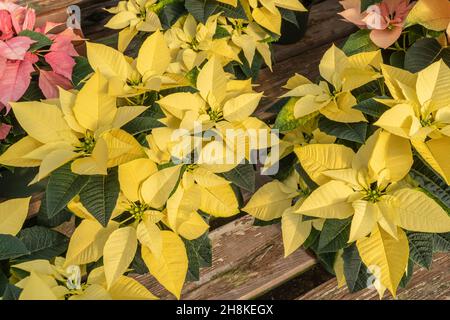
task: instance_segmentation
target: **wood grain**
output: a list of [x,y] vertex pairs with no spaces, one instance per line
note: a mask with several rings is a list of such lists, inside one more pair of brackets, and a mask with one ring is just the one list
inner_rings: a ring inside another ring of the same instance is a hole
[[[305,271],[316,263],[315,258],[304,250],[298,250],[285,259],[283,255],[283,249],[280,226],[274,225],[263,227],[253,227],[253,218],[248,215],[213,231],[210,235],[213,248],[213,262],[212,267],[201,270],[200,281],[186,284],[182,294],[182,299],[249,299],[254,298]],[[135,277],[158,296],[164,299],[173,299],[174,297],[160,286],[151,275],[140,275]]]
[[[433,261],[430,271],[423,268],[417,268],[414,273],[413,277],[407,288],[398,290],[397,299],[402,300],[450,300],[450,254],[436,254]],[[337,288],[336,280],[332,279],[297,299],[299,300],[375,300],[380,299],[376,290],[366,289],[356,293],[349,293],[346,287],[341,288]],[[390,294],[386,294],[384,300],[392,300],[393,298]]]

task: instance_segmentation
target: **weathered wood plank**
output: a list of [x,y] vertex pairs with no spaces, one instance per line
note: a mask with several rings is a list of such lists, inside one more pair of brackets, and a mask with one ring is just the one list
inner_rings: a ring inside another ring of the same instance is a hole
[[[305,271],[316,263],[315,258],[304,250],[298,250],[287,258],[283,259],[283,249],[280,226],[274,225],[263,227],[253,227],[253,218],[248,215],[213,231],[210,235],[213,248],[213,265],[209,268],[202,269],[200,281],[186,284],[182,294],[182,299],[249,299],[254,298]],[[173,299],[172,295],[166,291],[149,275],[140,275],[135,277],[149,288],[156,295],[164,299]]]
[[[423,268],[417,268],[410,283],[406,289],[399,289],[397,296],[398,300],[450,300],[450,254],[436,254],[433,260],[433,263],[429,271]],[[337,288],[336,280],[332,279],[297,299],[302,300],[375,300],[380,299],[376,290],[366,289],[356,293],[349,293],[346,287],[341,288]],[[391,300],[394,298],[388,293],[384,299]]]

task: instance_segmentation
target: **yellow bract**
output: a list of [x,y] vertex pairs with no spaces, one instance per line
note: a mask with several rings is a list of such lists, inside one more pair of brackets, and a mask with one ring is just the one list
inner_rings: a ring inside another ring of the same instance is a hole
[[407,25],[419,24],[429,29],[437,31],[441,31],[445,30],[450,23],[450,4],[448,0],[419,0],[414,6],[410,12],[408,16],[406,21]]
[[287,88],[291,90],[282,97],[296,97],[297,99],[294,108],[294,114],[296,118],[301,118],[314,113],[319,112],[329,119],[338,122],[350,123],[367,121],[361,111],[352,108],[357,104],[356,98],[352,95],[351,91],[381,77],[378,70],[382,61],[381,51],[365,52],[348,57],[340,49],[333,45],[324,55],[319,66],[321,76],[327,81],[321,81],[318,85],[311,82],[304,77],[294,76],[288,83]]
[[450,87],[450,68],[441,60],[432,64],[415,75],[396,68],[383,65],[382,70],[387,85],[393,97],[387,100],[381,99],[377,101],[392,107],[385,112],[375,124],[400,137],[410,140],[414,147],[424,160],[450,184],[450,165],[447,159],[448,149],[450,145],[450,98],[448,94]]
[[12,271],[17,270],[27,271],[30,275],[23,278],[19,277],[19,281],[15,285],[22,289],[18,300],[63,300],[67,298],[70,300],[153,300],[157,298],[152,294],[142,285],[134,279],[121,275],[108,290],[106,286],[106,279],[103,266],[92,270],[86,282],[82,283],[83,271],[78,265],[71,265],[67,268],[61,268],[65,263],[63,258],[57,257],[52,265],[48,260],[36,260],[14,265],[12,267]]
[[188,14],[187,16],[181,18],[169,29],[165,32],[164,36],[169,46],[172,59],[172,63],[169,69],[171,73],[186,73],[197,67],[200,67],[205,61],[210,59],[216,55],[220,60],[222,65],[225,65],[232,61],[240,62],[237,53],[234,49],[228,42],[227,38],[214,39],[217,27],[217,21],[220,14],[213,15],[208,18],[205,24],[198,23],[192,15]]
[[140,31],[147,32],[153,32],[162,28],[158,15],[158,11],[163,7],[159,8],[157,0],[130,0],[126,1],[120,1],[117,7],[108,9],[107,11],[115,15],[109,20],[105,27],[113,29],[124,29],[119,32],[118,49],[122,52],[127,48],[132,40]]
[[167,72],[171,61],[169,48],[163,35],[160,31],[156,31],[144,41],[139,51],[138,57],[134,61],[119,51],[105,45],[87,42],[87,56],[92,67],[97,70],[108,80],[107,88],[107,93],[112,96],[123,97],[129,97],[142,95],[149,91],[157,91],[165,87],[176,86],[184,82],[180,77],[175,78]]
[[281,13],[278,8],[282,8],[294,11],[307,11],[301,2],[297,0],[267,0],[269,1],[244,0],[242,2],[244,7],[251,8],[251,16],[258,24],[272,32],[277,34],[281,34],[281,27],[282,17]]
[[19,102],[13,104],[13,111],[20,124],[29,135],[15,144],[0,156],[0,164],[20,167],[39,166],[39,172],[35,181],[42,180],[59,167],[73,160],[72,171],[77,174],[86,175],[106,174],[108,168],[143,156],[143,150],[133,137],[119,128],[133,119],[146,110],[146,107],[136,107],[132,110],[127,107],[117,108],[115,98],[108,95],[107,90],[107,80],[99,73],[95,73],[87,82],[80,92],[74,93],[60,89],[60,99],[55,101],[33,102]]
[[[379,288],[386,287],[395,295],[397,287],[404,273],[408,259],[408,243],[403,229],[421,232],[450,232],[450,218],[442,207],[424,193],[415,189],[403,180],[409,172],[412,165],[412,154],[408,141],[380,129],[371,136],[356,154],[346,147],[331,145],[311,145],[300,147],[297,153],[303,169],[320,184],[292,213],[327,219],[344,219],[352,216],[349,242],[357,241],[358,248],[363,261],[370,269],[372,265],[377,266],[379,273],[373,274],[382,282]],[[301,153],[302,149],[314,151],[307,153],[308,157]],[[369,238],[364,238],[371,233]],[[291,238],[286,240],[292,242]]]
[[14,236],[21,230],[22,226],[26,219],[28,212],[29,205],[31,197],[26,198],[14,199],[5,201],[0,203],[0,234],[5,234]]

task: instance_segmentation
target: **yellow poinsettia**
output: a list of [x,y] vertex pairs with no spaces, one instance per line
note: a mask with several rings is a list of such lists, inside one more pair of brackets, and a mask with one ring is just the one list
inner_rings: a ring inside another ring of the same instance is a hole
[[27,217],[30,200],[32,198],[28,197],[29,198],[21,198],[8,200],[0,203],[0,234],[10,235],[15,236],[21,229]]
[[65,268],[65,259],[57,256],[53,265],[47,260],[34,260],[18,264],[12,266],[13,277],[15,277],[15,270],[21,270],[30,274],[22,279],[17,278],[16,286],[22,289],[19,300],[61,300],[65,299],[72,300],[153,300],[157,298],[147,290],[144,286],[134,279],[123,275],[120,276],[113,286],[108,289],[106,286],[104,271],[103,267],[96,268],[88,275],[86,283],[82,281],[83,273],[80,267],[76,265],[71,265]]
[[368,139],[356,154],[350,149],[341,145],[309,145],[300,149],[299,160],[303,168],[320,186],[308,196],[295,212],[309,216],[330,219],[344,219],[352,217],[349,242],[356,241],[362,259],[368,267],[378,267],[378,277],[382,285],[394,295],[407,266],[409,252],[407,239],[404,230],[423,232],[438,233],[450,231],[450,218],[442,207],[424,193],[412,187],[403,180],[410,170],[412,163],[412,153],[408,141],[380,129]]
[[4,153],[0,157],[0,164],[16,167],[39,167],[39,172],[35,181],[42,180],[59,167],[73,160],[72,167],[72,172],[83,175],[107,174],[107,168],[116,166],[144,155],[144,151],[136,140],[130,135],[119,128],[145,111],[148,107],[138,106],[117,108],[116,99],[107,93],[107,80],[99,73],[95,73],[79,93],[75,93],[60,89],[60,98],[56,100],[49,100],[41,102],[21,102],[12,104],[12,108],[17,119],[28,135],[13,145]]
[[185,73],[190,71],[194,68],[199,66],[214,55],[220,57],[223,66],[232,61],[240,62],[237,54],[229,44],[227,38],[214,39],[217,27],[217,21],[220,14],[213,15],[208,18],[205,24],[198,23],[193,16],[189,14],[185,17],[180,18],[172,27],[165,32],[164,36],[169,46],[173,63],[171,63],[169,70],[174,73]]
[[409,140],[424,160],[450,184],[450,159],[448,151],[450,147],[450,68],[441,60],[433,64],[416,74],[412,74],[404,70],[385,65],[382,66],[382,72],[393,99],[383,99],[378,101],[392,107],[385,112],[375,124],[396,135]]
[[[177,86],[179,80],[182,84],[183,79],[172,74],[166,72],[171,61],[169,48],[161,32],[156,31],[144,41],[139,51],[138,57],[134,60],[126,56],[122,53],[112,48],[105,45],[87,42],[87,55],[90,65],[108,79],[108,93],[113,96],[126,97],[141,95],[153,90],[157,91],[164,87]],[[145,100],[145,94],[142,99]]]
[[[258,24],[272,32],[277,34],[281,34],[281,29],[282,15],[278,8],[282,8],[294,11],[308,11],[299,0],[241,0],[240,2],[250,19],[254,19]],[[236,7],[238,3],[238,0],[219,0],[219,1]]]
[[[225,153],[222,142],[213,141],[204,143],[202,138],[192,138],[189,134],[182,136],[180,140],[175,140],[171,138],[176,130],[169,128],[155,128],[147,138],[150,148],[147,152],[149,158],[162,165],[167,164],[171,161],[185,163],[178,187],[167,204],[168,216],[173,218],[168,220],[171,228],[175,231],[180,223],[185,218],[186,214],[177,215],[171,208],[175,208],[173,204],[182,205],[182,197],[187,197],[187,201],[194,202],[188,198],[190,194],[195,194],[197,208],[208,214],[218,217],[229,217],[239,213],[238,201],[230,182],[218,175],[231,170],[237,166],[239,162],[234,155],[230,162],[226,162]],[[150,200],[158,189],[159,182],[156,177],[149,177],[142,187],[142,193]],[[166,190],[161,193],[166,195],[165,201],[172,190]],[[183,237],[188,238],[187,234],[180,233]],[[196,153],[198,157],[190,157]],[[197,222],[201,220],[196,217]]]
[[118,41],[118,50],[122,52],[126,50],[132,40],[140,31],[145,32],[152,32],[162,29],[158,14],[159,12],[167,1],[149,0],[130,0],[126,1],[120,1],[117,6],[106,10],[114,15],[108,22],[105,27],[113,29],[120,30]]
[[347,57],[343,51],[333,45],[324,55],[319,66],[320,74],[325,81],[321,81],[318,85],[313,83],[304,77],[299,75],[293,76],[285,87],[291,90],[282,97],[296,97],[298,99],[294,107],[294,113],[295,117],[300,118],[318,112],[333,121],[348,123],[366,121],[362,112],[353,108],[357,103],[356,98],[352,95],[351,91],[381,77],[381,75],[375,69],[379,69],[382,61],[381,51],[366,52],[357,54]]
[[[246,132],[254,129],[257,137],[259,133],[269,132],[269,127],[261,121],[251,115],[256,109],[263,94],[252,91],[251,79],[242,81],[238,80],[229,80],[229,76],[225,73],[218,59],[214,56],[204,65],[197,78],[196,88],[200,91],[196,93],[181,92],[168,95],[157,101],[167,116],[166,122],[169,128],[176,129],[182,129],[190,133],[197,131],[203,132],[210,129],[219,135],[227,145],[232,145],[233,152],[243,143],[248,145],[250,137]],[[268,143],[261,140],[253,144],[258,148],[266,148]],[[209,144],[210,149],[220,142]],[[237,134],[237,130],[241,130],[243,137]],[[248,147],[245,154],[249,156]],[[204,160],[212,162],[205,157]],[[226,131],[230,129],[235,131]],[[235,164],[239,163],[241,158]]]
[[240,19],[235,19],[223,17],[219,17],[219,25],[228,32],[232,45],[238,46],[240,52],[242,50],[249,65],[251,66],[256,52],[258,52],[262,57],[267,66],[272,70],[272,60],[270,48],[268,41],[272,37],[258,25],[254,22],[247,23],[247,21]]
[[258,219],[265,221],[273,220],[281,217],[281,224],[284,248],[285,257],[291,254],[301,246],[307,239],[313,227],[317,230],[321,230],[323,225],[324,219],[313,219],[305,220],[303,215],[296,213],[296,211],[303,202],[306,188],[305,184],[300,178],[295,170],[286,180],[282,181],[274,180],[264,185],[259,189],[255,193],[243,209],[241,210],[246,212]]
[[444,31],[450,23],[450,2],[447,0],[419,0],[414,6],[410,12],[407,18],[406,23],[408,25],[419,24],[429,29],[437,31]]
[[[119,179],[122,195],[118,201],[115,212],[107,227],[102,227],[87,211],[76,198],[68,206],[76,215],[85,218],[75,231],[70,241],[65,264],[84,264],[96,261],[103,256],[103,261],[107,288],[114,286],[122,274],[127,271],[135,255],[139,242],[142,248],[142,257],[153,276],[168,290],[179,299],[185,279],[188,264],[186,250],[180,236],[188,240],[193,240],[199,237],[207,231],[209,227],[197,211],[201,207],[200,192],[194,183],[188,184],[188,180],[184,177],[179,184],[182,165],[171,166],[158,170],[156,163],[149,159],[140,158],[119,166]],[[113,220],[123,214],[125,216],[120,223]],[[163,223],[167,228],[161,228]]]
[[264,170],[266,170],[293,152],[296,147],[301,146],[305,146],[309,144],[331,144],[336,141],[336,137],[326,134],[316,127],[318,126],[317,116],[304,123],[299,127],[284,134],[282,138],[277,142],[274,140],[272,144],[272,148],[276,146],[277,147],[276,152],[271,152],[264,162]]

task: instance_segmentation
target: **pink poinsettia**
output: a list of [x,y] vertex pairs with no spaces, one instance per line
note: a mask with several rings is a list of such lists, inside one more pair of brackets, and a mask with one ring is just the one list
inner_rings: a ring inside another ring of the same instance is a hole
[[[71,29],[66,29],[61,32],[54,32],[64,24],[59,23],[47,22],[42,26],[36,27],[36,15],[33,9],[20,6],[8,0],[0,0],[0,112],[4,109],[7,114],[10,110],[10,103],[20,100],[30,85],[34,72],[39,75],[38,85],[46,98],[56,98],[58,94],[58,86],[67,89],[72,89],[72,73],[76,63],[74,57],[79,56],[73,45],[73,41],[83,40]],[[35,41],[20,32],[27,30],[43,34],[53,42],[50,46],[36,50],[30,50]],[[4,140],[11,128],[10,126],[0,122],[0,140]],[[45,58],[40,61],[39,56]]]
[[[18,34],[24,30],[33,30],[36,22],[36,17],[35,10],[33,9],[20,6],[10,1],[0,1],[0,12],[2,12],[0,15],[0,31],[5,26],[9,26],[9,21],[14,29],[14,33],[10,34],[8,39],[12,37],[14,34]],[[5,40],[4,38],[0,40]]]
[[[34,10],[20,6],[10,1],[0,1],[0,71],[4,70],[0,75],[0,110],[6,107],[7,113],[10,108],[8,104],[21,98],[30,84],[32,73],[36,71],[39,75],[39,85],[46,98],[55,98],[57,94],[57,85],[66,88],[71,88],[72,73],[75,63],[74,57],[79,56],[71,42],[82,39],[74,33],[72,29],[67,29],[55,35],[52,31],[63,24],[48,22],[42,27],[35,27],[36,17]],[[28,52],[34,41],[27,37],[18,35],[24,30],[29,30],[43,34],[53,42],[49,48],[35,52]],[[47,65],[41,65],[37,55],[43,56]]]
[[401,35],[405,21],[409,12],[415,4],[408,0],[384,0],[377,4],[369,6],[365,11],[361,12],[361,0],[344,0],[340,2],[344,9],[345,10],[339,13],[344,19],[356,25],[361,28],[371,29],[370,36],[371,40],[378,46],[385,49],[389,47],[395,43]]

